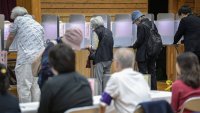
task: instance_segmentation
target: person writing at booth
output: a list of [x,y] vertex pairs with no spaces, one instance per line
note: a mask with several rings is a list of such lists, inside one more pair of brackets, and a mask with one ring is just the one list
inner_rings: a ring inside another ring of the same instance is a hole
[[200,62],[200,32],[199,33],[200,29],[200,18],[192,14],[192,11],[190,7],[185,5],[183,6],[179,9],[178,14],[180,17],[181,18],[179,26],[177,31],[174,37],[174,44],[177,44],[179,40],[180,40],[182,36],[184,37],[184,41],[183,41],[185,49],[185,51],[189,51],[195,53],[197,56]]
[[18,6],[14,8],[13,9],[11,13],[11,19],[14,19],[14,23],[11,25],[10,29],[10,33],[6,42],[6,48],[4,48],[8,51],[11,44],[14,43],[17,47],[16,46],[17,52],[17,56],[15,69],[15,73],[17,81],[17,90],[20,102],[24,102],[22,103],[28,102],[39,101],[40,93],[39,87],[37,83],[37,81],[38,77],[34,77],[33,73],[32,72],[32,64],[35,59],[42,50],[44,50],[45,46],[44,37],[44,30],[42,26],[36,21],[35,21],[31,15],[29,15],[26,9]]

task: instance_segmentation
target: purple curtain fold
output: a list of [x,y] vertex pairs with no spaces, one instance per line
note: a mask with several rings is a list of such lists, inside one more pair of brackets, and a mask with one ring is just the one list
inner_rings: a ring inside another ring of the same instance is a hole
[[4,14],[5,16],[5,20],[13,21],[10,19],[11,10],[16,6],[16,0],[0,0],[0,14]]

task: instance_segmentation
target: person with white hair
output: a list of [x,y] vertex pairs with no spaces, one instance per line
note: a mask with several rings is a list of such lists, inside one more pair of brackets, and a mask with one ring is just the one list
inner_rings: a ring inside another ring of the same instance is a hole
[[41,51],[44,50],[45,46],[44,35],[44,30],[42,26],[36,21],[32,18],[32,16],[28,14],[28,12],[25,8],[17,6],[18,7],[13,8],[11,13],[11,17],[14,21],[10,29],[10,33],[7,40],[5,50],[7,50],[8,51],[11,44],[14,43],[15,46],[16,44],[17,54],[17,58],[16,62],[15,71],[17,82],[17,90],[20,102],[26,103],[25,102],[39,101],[40,93],[39,87],[37,83],[38,78],[33,76],[32,69],[32,64],[34,60]]
[[[113,36],[111,30],[108,29],[104,27],[104,22],[101,16],[99,16],[91,18],[90,23],[91,23],[91,27],[93,31],[93,33],[95,33],[97,37],[98,43],[96,46],[97,46],[93,60],[94,68],[94,77],[97,78],[98,86],[98,94],[101,94],[105,86],[107,79],[106,81],[107,75],[111,74],[110,73],[110,70],[112,62],[113,56],[113,44],[114,46]],[[90,46],[89,49],[91,49]],[[93,46],[92,49],[94,49]],[[96,37],[91,37],[94,38]]]
[[132,50],[131,50],[127,48],[121,48],[115,51],[114,58],[113,64],[114,62],[114,71],[115,69],[116,73],[112,74],[106,86],[101,98],[101,105],[103,109],[102,108],[103,112],[105,110],[104,108],[108,105],[110,105],[112,100],[114,101],[114,106],[117,113],[133,113],[137,104],[141,103],[139,102],[149,101],[150,99],[150,89],[142,74],[133,70],[133,68],[135,61],[135,55]]

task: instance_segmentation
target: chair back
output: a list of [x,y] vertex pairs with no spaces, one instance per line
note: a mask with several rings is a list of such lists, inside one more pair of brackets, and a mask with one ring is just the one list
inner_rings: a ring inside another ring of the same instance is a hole
[[136,108],[137,109],[133,112],[136,113],[173,113],[173,111],[171,107],[167,101],[163,100],[159,100],[155,101],[149,101],[140,103]]
[[100,113],[100,107],[98,106],[88,106],[84,107],[72,108],[64,112],[65,113]]
[[186,100],[183,105],[183,108],[182,108],[180,113],[183,113],[185,109],[196,112],[200,112],[200,106],[199,108],[200,102],[200,96],[198,97],[192,97]]

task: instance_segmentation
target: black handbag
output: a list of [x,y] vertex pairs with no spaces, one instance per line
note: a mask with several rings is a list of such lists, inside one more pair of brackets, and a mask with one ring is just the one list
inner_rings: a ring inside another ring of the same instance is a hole
[[89,60],[94,60],[95,58],[95,50],[90,50],[89,56]]

